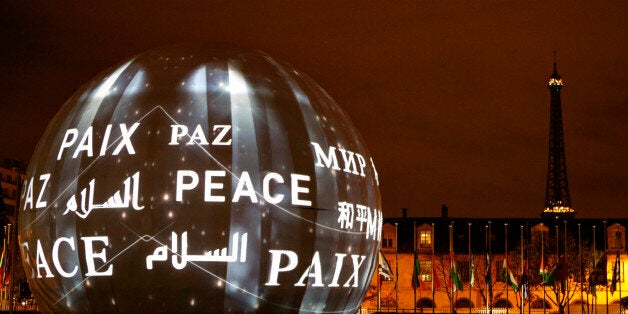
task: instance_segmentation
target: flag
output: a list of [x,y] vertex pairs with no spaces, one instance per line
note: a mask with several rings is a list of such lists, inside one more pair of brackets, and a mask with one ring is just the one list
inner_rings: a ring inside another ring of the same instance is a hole
[[565,258],[564,256],[560,258],[558,263],[555,268],[554,275],[555,273],[555,280],[563,281],[567,279],[568,271],[567,267],[567,263]]
[[389,263],[386,259],[384,255],[380,249],[378,259],[378,274],[386,281],[392,280],[392,273],[391,268]]
[[[6,257],[6,252],[7,248],[6,241],[6,226],[5,228],[5,237],[3,241],[2,250],[2,252],[0,256],[0,281],[1,279],[3,284],[4,282],[5,274],[5,265],[7,264]],[[2,290],[4,286],[5,285],[1,284],[0,285],[0,290]]]
[[420,278],[421,274],[420,265],[417,254],[416,249],[414,252],[414,264],[412,278],[412,285],[413,289],[417,289],[420,285]]
[[453,251],[450,251],[450,258],[451,262],[450,277],[451,284],[453,285],[454,291],[458,290],[463,291],[463,286],[459,271],[458,270],[457,265]]
[[620,282],[620,258],[619,253],[617,253],[616,258],[616,260],[613,267],[613,272],[610,290],[613,295],[616,290],[617,286],[616,288],[618,282]]
[[473,253],[471,253],[470,256],[470,286],[473,287],[475,286],[475,268],[474,264]]
[[567,264],[566,260],[564,256],[562,256],[552,272],[552,273],[553,280],[558,280],[560,283],[560,287],[562,292],[565,293],[567,283],[566,282],[568,274]]
[[542,279],[542,285],[545,286],[552,286],[554,283],[553,277],[549,270],[548,266],[545,264],[545,260],[543,256],[541,257],[539,273],[541,275]]
[[[10,283],[10,270],[9,266],[10,262],[10,245],[9,241],[6,241],[10,238],[5,234],[5,239],[3,247],[2,260],[2,284],[7,287]],[[10,232],[10,225],[8,229],[7,227],[8,232]]]
[[596,285],[602,285],[607,286],[607,270],[606,272],[607,263],[606,255],[604,252],[596,262],[595,255],[594,258],[594,267],[589,275],[589,285],[591,294],[596,295]]
[[505,258],[503,262],[502,275],[502,279],[510,285],[515,292],[517,292],[519,288],[518,284],[516,279],[510,270],[507,265],[507,261]]
[[440,287],[440,281],[439,281],[437,273],[434,270],[435,265],[434,254],[432,254],[432,259],[431,264],[433,277],[432,280],[432,289],[433,291],[439,289]]
[[524,269],[520,279],[520,285],[522,289],[523,297],[525,299],[527,299],[529,296],[528,281],[528,271],[529,273],[528,267],[528,263],[526,259]]
[[488,291],[489,299],[491,301],[493,297],[492,288],[492,286],[491,270],[490,257],[488,253],[488,251],[486,254],[486,263],[485,282]]

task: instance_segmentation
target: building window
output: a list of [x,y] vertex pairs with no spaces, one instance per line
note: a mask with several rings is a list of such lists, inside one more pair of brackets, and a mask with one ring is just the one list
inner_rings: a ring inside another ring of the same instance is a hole
[[393,231],[384,231],[382,235],[382,248],[395,248],[395,240],[394,242],[395,236],[395,232]]
[[421,273],[421,281],[426,282],[431,282],[432,280],[432,262],[430,261],[420,261]]
[[430,230],[421,230],[419,233],[419,248],[422,249],[431,249],[432,245],[432,235]]
[[612,226],[608,227],[607,231],[608,235],[608,248],[609,252],[617,252],[621,253],[625,252],[625,227],[619,224],[613,224]]

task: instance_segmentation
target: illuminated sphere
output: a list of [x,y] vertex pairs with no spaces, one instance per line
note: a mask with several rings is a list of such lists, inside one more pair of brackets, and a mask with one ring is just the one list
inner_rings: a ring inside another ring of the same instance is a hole
[[50,123],[35,151],[23,187],[19,220],[19,243],[26,275],[42,312],[123,312],[127,313],[224,312],[297,312],[356,313],[366,293],[376,264],[381,232],[381,203],[374,163],[355,127],[324,90],[303,73],[258,51],[203,44],[163,48],[140,54],[98,75],[69,99]]

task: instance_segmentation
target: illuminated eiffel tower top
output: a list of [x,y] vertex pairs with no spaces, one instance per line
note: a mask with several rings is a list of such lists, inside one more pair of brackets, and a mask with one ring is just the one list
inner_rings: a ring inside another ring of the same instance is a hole
[[562,119],[562,114],[560,93],[563,83],[561,76],[558,74],[556,62],[554,59],[554,71],[549,78],[548,84],[551,99],[550,108],[549,152],[548,159],[548,167],[545,206],[541,217],[562,220],[569,219],[575,217],[575,211],[572,206],[570,197],[567,176]]

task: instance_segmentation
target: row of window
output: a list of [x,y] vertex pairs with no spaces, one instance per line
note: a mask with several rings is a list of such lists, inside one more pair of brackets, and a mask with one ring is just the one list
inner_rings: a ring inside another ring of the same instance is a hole
[[[608,247],[609,251],[622,250],[626,249],[623,244],[625,242],[625,228],[619,224],[607,227],[608,233]],[[424,252],[432,249],[432,230],[417,230],[417,249]],[[382,248],[387,249],[395,249],[396,230],[384,230],[382,232]],[[547,232],[544,230],[536,230],[542,232]]]
[[16,189],[2,188],[1,193],[1,195],[3,198],[16,199],[18,198],[18,193]]
[[[419,230],[417,236],[418,249],[432,249],[432,230]],[[394,248],[395,231],[387,230],[382,231],[382,248]]]
[[[421,273],[421,280],[424,282],[432,282],[432,260],[425,260],[423,261],[419,261]],[[459,272],[462,281],[468,283],[470,280],[470,265],[468,260],[456,260],[457,268]],[[503,259],[496,259],[493,265],[496,265],[494,273],[492,274],[492,278],[497,282],[505,282],[501,274],[502,270],[500,265],[503,265],[504,261]],[[474,281],[484,280],[484,268],[480,273],[476,265],[474,277]],[[619,282],[624,283],[624,273],[623,269],[620,273]],[[436,269],[433,271],[437,271]]]
[[1,172],[0,173],[0,182],[6,182],[12,184],[16,184],[18,183],[17,176],[14,178],[14,176],[9,174],[6,174],[6,175]]

